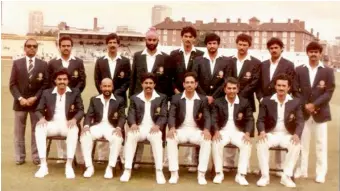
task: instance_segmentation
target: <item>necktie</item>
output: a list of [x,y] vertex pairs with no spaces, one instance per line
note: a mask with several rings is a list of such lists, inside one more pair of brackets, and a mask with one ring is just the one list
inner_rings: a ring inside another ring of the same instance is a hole
[[29,63],[28,74],[30,80],[33,74],[33,60],[31,59],[30,58]]

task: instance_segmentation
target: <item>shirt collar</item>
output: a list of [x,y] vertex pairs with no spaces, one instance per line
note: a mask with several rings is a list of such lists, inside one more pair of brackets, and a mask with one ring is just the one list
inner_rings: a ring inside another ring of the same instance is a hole
[[[181,52],[185,52],[184,48],[183,44],[179,50]],[[190,52],[192,52],[193,50],[195,53],[197,49],[193,46],[192,47],[192,48]]]
[[[277,65],[280,61],[282,57],[281,55],[276,61],[275,65]],[[274,64],[272,61],[271,57],[269,60],[269,61],[271,65]]]
[[[196,100],[200,100],[200,98],[197,93],[195,90],[193,98],[191,99]],[[182,95],[181,99],[185,98],[186,99],[190,99],[186,97],[185,90],[184,91]]]
[[[325,68],[324,64],[320,61],[319,62],[317,68],[320,67]],[[303,66],[309,68],[311,68],[309,64],[308,62],[308,64],[304,64]]]
[[[243,61],[248,60],[249,60],[250,62],[251,58],[250,54],[247,54],[245,58],[244,57]],[[237,59],[238,60],[239,60],[237,54],[233,55],[232,57]]]
[[[205,51],[203,55],[203,57],[209,60],[210,60],[209,53],[208,55],[208,51]],[[215,60],[218,58],[224,56],[219,52],[221,51],[218,51],[217,56],[216,55]]]
[[[161,97],[160,96],[155,90],[153,90],[151,98],[149,101],[151,101],[157,98],[157,97]],[[146,101],[144,93],[144,89],[142,92],[137,95],[137,97],[144,101],[145,102]]]
[[[144,55],[146,55],[151,56],[147,51],[146,47],[141,54]],[[155,54],[153,56],[162,55],[162,52],[158,49],[157,49]]]
[[[69,59],[65,61],[76,60],[76,58],[72,55],[70,55]],[[59,60],[63,60],[63,59],[60,54],[56,59]]]
[[26,58],[27,64],[29,64],[29,60],[32,59],[33,63],[35,62],[35,56],[31,58],[30,59],[27,55]]
[[118,59],[122,59],[120,55],[117,53],[116,57],[113,59],[111,59],[111,58],[107,53],[104,57],[104,59],[116,61]]
[[[278,96],[277,98],[277,93],[275,93],[270,99],[275,101],[275,102],[279,103]],[[285,103],[289,101],[289,100],[293,100],[292,96],[288,94],[287,94],[285,99],[284,102]]]
[[[100,99],[103,100],[104,100],[104,98],[103,94],[101,94],[99,95],[95,97]],[[111,95],[110,100],[113,99],[111,100],[116,100],[115,96],[112,94]]]
[[[52,92],[52,94],[56,94],[57,92],[57,87],[55,87]],[[65,93],[68,92],[72,92],[72,90],[68,87],[66,87],[66,89]]]
[[[239,102],[239,98],[236,94],[236,97],[234,101],[233,104],[238,104],[239,104],[240,100]],[[226,96],[225,97],[225,98],[228,104],[231,104],[232,104],[232,103],[230,103]]]

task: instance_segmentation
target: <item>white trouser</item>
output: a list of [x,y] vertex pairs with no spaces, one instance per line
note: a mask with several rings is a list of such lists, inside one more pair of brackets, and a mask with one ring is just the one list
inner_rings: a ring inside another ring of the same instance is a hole
[[292,135],[285,132],[275,132],[273,133],[267,133],[267,138],[263,143],[262,141],[257,143],[257,154],[262,176],[265,176],[269,177],[269,155],[270,157],[269,149],[270,147],[274,147],[279,146],[283,148],[287,148],[288,152],[285,158],[283,165],[283,173],[288,176],[293,176],[293,171],[298,158],[300,153],[301,145],[299,144],[293,144],[292,139]]
[[99,124],[91,126],[90,128],[90,132],[85,134],[81,136],[80,140],[85,162],[86,167],[93,166],[92,161],[92,157],[93,141],[97,139],[99,139],[103,137],[107,140],[109,141],[109,146],[110,150],[109,157],[109,166],[114,167],[116,166],[117,158],[119,154],[120,150],[122,146],[123,139],[122,137],[118,137],[114,132],[115,128],[113,126],[108,123],[99,123]]
[[238,164],[238,173],[243,174],[247,174],[247,168],[248,166],[251,149],[251,144],[246,144],[243,140],[244,133],[235,128],[230,128],[228,127],[219,131],[221,135],[222,140],[218,141],[213,141],[212,146],[212,152],[215,169],[216,172],[219,173],[223,172],[223,158],[224,148],[227,144],[231,143],[239,148],[240,152],[240,154]]
[[322,176],[326,176],[327,172],[328,165],[327,158],[327,123],[316,123],[311,116],[305,123],[301,138],[301,162],[300,166],[301,170],[301,173],[307,175],[308,173],[308,166],[309,150],[310,144],[311,134],[313,131],[315,135],[316,157],[316,175]]
[[138,142],[141,141],[147,140],[150,142],[152,150],[153,157],[155,162],[155,168],[158,170],[162,170],[163,166],[162,162],[163,158],[162,136],[162,132],[159,131],[159,132],[151,134],[150,132],[152,125],[140,125],[139,127],[139,131],[137,132],[133,132],[129,131],[127,134],[127,137],[124,149],[126,150],[124,151],[125,157],[125,169],[132,169],[132,165],[133,161],[135,155]]
[[193,144],[200,145],[199,160],[198,171],[205,172],[207,171],[209,160],[211,149],[211,140],[204,140],[204,137],[201,130],[199,128],[193,127],[183,127],[185,128],[177,129],[176,132],[175,137],[176,138],[172,139],[167,138],[167,149],[169,164],[169,171],[178,171],[179,167],[178,160],[178,144],[182,143],[186,143],[188,142]]
[[77,126],[74,126],[70,128],[67,127],[67,121],[65,120],[60,120],[58,121],[51,121],[47,122],[46,126],[38,125],[37,126],[35,134],[36,138],[38,152],[40,158],[46,158],[46,138],[50,136],[66,136],[66,142],[67,158],[69,159],[73,159],[75,154],[77,144],[78,140],[78,134],[79,130]]

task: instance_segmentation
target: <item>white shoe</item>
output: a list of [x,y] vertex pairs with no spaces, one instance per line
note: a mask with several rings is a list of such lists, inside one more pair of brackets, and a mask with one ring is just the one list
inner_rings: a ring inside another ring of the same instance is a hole
[[168,182],[171,184],[177,184],[179,178],[178,171],[175,171],[171,172],[171,177]]
[[205,178],[205,173],[199,172],[198,173],[198,184],[201,185],[206,185],[207,183],[206,179]]
[[157,184],[165,184],[166,182],[164,175],[162,171],[163,170],[156,170],[156,180]]
[[325,176],[323,176],[317,175],[315,181],[318,183],[325,183]]
[[235,181],[241,185],[244,186],[250,185],[249,184],[245,178],[245,176],[243,175],[237,174],[235,178]]
[[36,179],[37,178],[41,178],[45,177],[48,173],[48,169],[46,165],[41,165],[39,169],[35,174]]
[[302,173],[301,169],[299,168],[297,168],[294,174],[294,178],[298,179],[299,178],[307,178],[308,177],[307,173]]
[[104,178],[108,179],[112,179],[113,178],[112,167],[111,166],[107,166],[106,170],[105,171]]
[[93,173],[94,175],[94,167],[92,166],[88,167],[87,168],[83,175],[85,178],[89,178],[92,177]]
[[269,183],[269,177],[264,177],[262,176],[257,182],[257,186],[262,187],[267,186]]
[[131,174],[131,170],[124,170],[124,172],[122,176],[120,177],[120,181],[123,182],[128,182],[130,178]]
[[281,177],[281,179],[280,183],[287,187],[291,188],[295,188],[296,186],[296,185],[291,179],[291,178],[286,175],[283,174]]
[[65,174],[67,179],[74,179],[75,178],[75,174],[73,168],[70,166],[66,166],[65,169]]
[[195,173],[193,172],[197,172],[197,167],[189,167],[188,170],[188,172]]
[[283,173],[284,172],[277,172],[276,171],[275,176],[280,177],[282,177]]
[[217,173],[213,180],[213,183],[220,184],[221,184],[224,179],[224,175],[222,171],[221,173]]

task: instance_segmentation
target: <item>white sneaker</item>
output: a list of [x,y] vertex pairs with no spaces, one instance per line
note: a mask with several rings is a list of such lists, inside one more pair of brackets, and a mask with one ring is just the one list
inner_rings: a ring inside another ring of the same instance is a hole
[[257,182],[257,186],[262,187],[267,186],[269,183],[269,177],[266,177],[262,176]]
[[131,170],[124,170],[124,172],[122,176],[120,177],[120,181],[123,182],[128,182],[130,178],[131,174]]
[[48,173],[48,169],[46,165],[41,165],[39,169],[35,174],[36,179],[37,178],[41,178],[45,177]]
[[178,171],[175,171],[171,172],[171,177],[168,182],[171,184],[177,184],[179,178]]
[[193,172],[197,172],[197,167],[189,167],[188,170],[188,172],[195,173]]
[[156,170],[156,180],[157,184],[165,184],[166,182],[164,175],[162,171],[163,170]]
[[198,172],[198,184],[201,185],[206,185],[207,183],[206,179],[205,178],[205,173],[202,172]]
[[291,179],[291,178],[286,175],[283,174],[281,177],[281,179],[280,183],[287,187],[291,188],[295,188],[296,186],[296,185]]
[[65,174],[67,179],[74,179],[75,178],[75,174],[73,168],[70,166],[66,166],[65,169]]
[[325,183],[325,176],[323,176],[317,175],[315,181],[318,183]]
[[93,173],[94,175],[94,167],[92,166],[88,167],[87,168],[83,175],[85,178],[89,178],[92,177]]
[[307,178],[308,177],[307,173],[303,173],[300,168],[297,168],[294,174],[294,178],[298,179],[299,178]]
[[244,175],[237,174],[235,178],[235,181],[241,185],[244,186],[250,185],[249,184],[246,179]]
[[221,184],[224,179],[224,175],[222,171],[221,173],[217,173],[213,180],[213,183],[220,184]]
[[108,179],[112,179],[113,178],[112,167],[111,166],[107,166],[106,170],[105,171],[104,178]]
[[282,177],[283,173],[284,172],[277,172],[276,171],[275,176],[280,177]]

